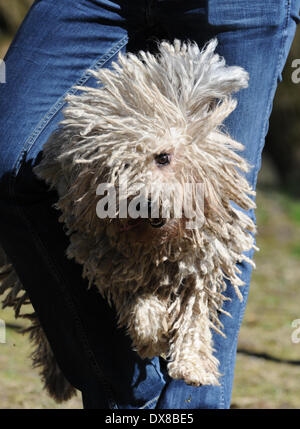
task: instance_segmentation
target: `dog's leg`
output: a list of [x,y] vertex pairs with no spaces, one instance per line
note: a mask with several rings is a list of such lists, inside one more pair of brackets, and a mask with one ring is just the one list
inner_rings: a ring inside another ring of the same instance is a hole
[[218,361],[213,355],[213,349],[211,327],[211,322],[209,318],[209,309],[207,303],[207,297],[204,291],[196,288],[196,290],[192,287],[194,293],[186,292],[190,295],[184,298],[184,302],[178,304],[180,313],[175,322],[172,331],[174,332],[170,346],[168,370],[170,376],[175,379],[183,379],[187,384],[196,386],[203,385],[219,385],[218,378],[220,375],[218,371]]
[[124,300],[118,300],[119,303],[123,301],[122,308],[117,309],[119,314],[119,324],[127,327],[130,336],[133,342],[133,346],[139,355],[143,358],[152,358],[168,351],[168,320],[166,299],[150,293],[137,293]]

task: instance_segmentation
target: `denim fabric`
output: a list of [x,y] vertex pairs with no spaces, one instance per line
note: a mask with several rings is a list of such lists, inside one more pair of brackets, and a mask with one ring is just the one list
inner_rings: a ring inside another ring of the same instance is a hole
[[241,275],[246,284],[243,290],[244,299],[242,303],[237,299],[229,284],[226,294],[232,300],[226,302],[225,308],[234,318],[222,317],[227,337],[214,336],[216,355],[220,361],[222,375],[220,387],[190,387],[180,381],[170,380],[165,372],[165,363],[158,358],[142,360],[131,348],[130,340],[123,330],[117,328],[115,314],[94,288],[88,290],[86,281],[81,278],[81,267],[64,256],[68,242],[53,205],[57,197],[56,192],[48,190],[45,184],[35,178],[31,168],[40,160],[42,146],[61,121],[65,95],[76,92],[73,85],[96,85],[88,70],[111,66],[120,51],[136,52],[140,49],[155,50],[155,39],[191,39],[202,45],[212,37],[217,36],[219,41],[218,52],[226,58],[227,63],[243,66],[250,74],[250,87],[237,94],[238,106],[225,123],[231,134],[245,145],[244,155],[253,166],[248,178],[255,186],[275,90],[291,44],[299,16],[300,0],[59,0],[36,0],[14,40],[6,56],[7,83],[0,86],[0,241],[11,259],[31,299],[62,370],[69,381],[82,392],[84,407],[89,408],[151,408],[168,409],[229,408],[232,386],[238,334],[247,301],[251,270],[247,264],[241,266]]

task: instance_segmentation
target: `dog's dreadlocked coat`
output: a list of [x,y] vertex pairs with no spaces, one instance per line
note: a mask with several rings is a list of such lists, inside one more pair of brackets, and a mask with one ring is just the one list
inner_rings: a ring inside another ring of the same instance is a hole
[[[102,69],[92,73],[101,83],[98,88],[80,87],[81,94],[69,96],[61,127],[44,146],[42,162],[35,168],[36,174],[59,192],[57,206],[61,212],[60,221],[65,224],[70,240],[67,255],[83,265],[83,274],[117,310],[119,325],[127,327],[135,349],[142,358],[162,355],[167,359],[169,376],[193,385],[217,385],[219,377],[218,362],[213,355],[212,328],[224,335],[219,317],[222,307],[227,279],[241,299],[238,262],[246,261],[252,263],[244,254],[254,247],[255,224],[245,213],[254,207],[253,192],[243,174],[249,170],[249,166],[237,152],[243,149],[243,145],[235,141],[222,129],[223,120],[234,110],[236,103],[231,94],[247,86],[248,75],[241,67],[226,67],[224,59],[214,53],[217,41],[213,40],[201,51],[196,44],[177,41],[172,44],[161,42],[157,56],[141,51],[137,56],[132,54],[120,55],[112,70]],[[200,227],[188,228],[185,212],[175,218],[173,209],[164,220],[161,215],[162,202],[155,192],[146,200],[160,209],[158,216],[146,218],[120,217],[121,208],[118,200],[112,217],[100,218],[96,211],[100,199],[96,192],[100,183],[110,183],[119,195],[125,176],[127,181],[126,200],[131,203],[140,190],[159,189],[164,184],[171,190],[169,206],[175,195],[181,195],[193,209],[197,204],[195,192],[185,195],[185,183],[201,184],[203,192],[203,218]],[[42,357],[37,352],[36,364],[44,364],[43,375],[49,390],[59,399],[66,399],[70,392],[54,392],[52,386],[55,361],[50,359],[51,351],[44,338]],[[41,328],[37,328],[40,349],[42,340]],[[8,288],[8,281],[1,289]]]

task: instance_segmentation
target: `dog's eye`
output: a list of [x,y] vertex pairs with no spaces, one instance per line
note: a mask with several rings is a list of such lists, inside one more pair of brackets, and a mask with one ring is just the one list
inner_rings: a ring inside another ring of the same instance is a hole
[[170,163],[170,155],[166,153],[162,153],[157,155],[156,154],[155,159],[156,163],[160,165],[166,165]]

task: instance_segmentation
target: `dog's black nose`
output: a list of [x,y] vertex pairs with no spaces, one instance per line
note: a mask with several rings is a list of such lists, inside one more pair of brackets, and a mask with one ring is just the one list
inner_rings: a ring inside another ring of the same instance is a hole
[[148,212],[149,222],[151,226],[155,228],[159,228],[165,225],[165,223],[166,223],[164,219],[160,218],[158,212],[158,217],[150,217],[154,214],[153,213],[155,207],[152,202],[151,199],[148,199]]
[[166,222],[164,219],[158,218],[150,218],[149,221],[150,225],[155,228],[160,228],[164,226]]

